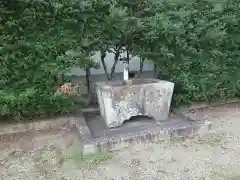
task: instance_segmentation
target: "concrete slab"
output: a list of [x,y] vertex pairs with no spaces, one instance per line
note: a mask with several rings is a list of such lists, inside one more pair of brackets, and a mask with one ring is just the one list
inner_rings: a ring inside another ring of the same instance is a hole
[[52,131],[64,127],[72,127],[77,130],[75,133],[81,142],[79,149],[82,151],[83,155],[91,153],[110,151],[132,146],[137,143],[141,143],[144,144],[150,142],[157,142],[163,140],[168,140],[174,138],[179,138],[192,136],[196,134],[202,134],[207,133],[211,125],[209,121],[193,120],[180,110],[176,110],[174,115],[173,113],[167,121],[157,124],[155,120],[144,117],[135,117],[130,120],[125,122],[122,126],[108,129],[100,115],[99,109],[95,109],[91,108],[90,110],[86,109],[83,112],[73,116],[58,117],[25,123],[9,124],[1,124],[0,129],[0,135],[11,134],[43,130],[47,130]]
[[133,144],[138,143],[157,142],[155,141],[168,140],[174,138],[179,138],[192,136],[198,134],[202,134],[207,132],[211,124],[210,122],[204,121],[194,121],[184,118],[179,115],[172,114],[169,118],[169,120],[158,124],[152,119],[145,117],[135,117],[131,120],[124,123],[123,126],[109,129],[106,126],[103,120],[100,115],[100,112],[96,110],[94,113],[91,109],[91,113],[86,111],[83,114],[85,121],[85,127],[82,129],[88,129],[81,135],[83,142],[83,154],[98,152],[110,151],[132,146]]

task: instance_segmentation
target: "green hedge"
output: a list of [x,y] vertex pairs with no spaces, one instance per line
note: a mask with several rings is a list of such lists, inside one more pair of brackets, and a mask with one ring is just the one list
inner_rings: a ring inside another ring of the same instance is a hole
[[0,91],[0,96],[1,112],[2,118],[0,115],[0,119],[4,118],[9,119],[21,120],[22,118],[27,116],[28,118],[45,116],[44,117],[58,114],[59,115],[72,112],[71,111],[70,107],[74,106],[74,100],[67,96],[62,95],[58,93],[51,94],[49,93],[40,92],[34,89],[25,89],[27,90],[20,92],[22,93],[13,93],[15,92],[10,93],[8,90],[6,94],[6,92]]
[[77,23],[72,27],[72,16],[76,13],[72,12],[73,8],[70,8],[75,5],[66,1],[60,9],[56,1],[22,1],[0,1],[0,10],[1,14],[0,19],[0,68],[0,116],[7,118],[20,119],[27,116],[28,117],[44,115],[51,115],[71,112],[74,104],[72,97],[68,97],[55,93],[56,89],[59,84],[57,78],[60,73],[64,72],[76,64],[76,58],[68,57],[67,52],[73,51],[78,48],[82,38],[78,37],[80,33],[72,33],[77,31],[73,28],[81,28],[82,25]]
[[152,34],[143,39],[149,49],[145,49],[146,56],[151,59],[156,63],[158,72],[158,77],[169,80],[176,83],[174,98],[175,104],[190,103],[193,101],[216,101],[236,97],[240,95],[240,60],[239,56],[240,52],[240,11],[239,7],[240,1],[236,0],[214,1],[215,0],[201,1],[196,0],[186,1],[165,0],[157,3],[157,12],[151,19],[146,22],[150,30],[148,33]]
[[89,56],[98,49],[105,53],[110,47],[120,52],[122,47],[126,46],[130,54],[137,55],[151,60],[156,64],[159,78],[169,80],[176,83],[174,99],[175,104],[188,103],[195,101],[212,101],[240,96],[240,57],[240,11],[239,6],[240,0],[226,0],[222,1],[210,0],[191,0],[187,1],[179,0],[90,0],[68,0],[64,1],[56,0],[29,1],[21,0],[12,1],[2,0],[0,4],[0,109],[0,116],[21,119],[21,117],[30,116],[48,115],[71,112],[74,102],[72,97],[68,97],[55,93],[56,88],[59,84],[56,78],[60,73],[65,73],[72,67],[77,65],[86,68],[94,65]]

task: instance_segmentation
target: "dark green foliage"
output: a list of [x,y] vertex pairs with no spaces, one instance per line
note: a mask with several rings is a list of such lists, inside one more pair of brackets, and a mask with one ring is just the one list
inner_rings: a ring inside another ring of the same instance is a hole
[[[102,53],[102,63],[108,50],[115,54],[113,61],[113,67],[107,76],[111,79],[121,52],[126,48],[129,54],[137,55],[144,59],[150,59],[157,65],[158,77],[176,83],[174,99],[176,103],[188,103],[192,101],[212,101],[240,96],[240,0],[225,0],[221,1],[215,0],[162,0],[67,0],[0,0],[0,116],[18,119],[25,116],[49,115],[70,112],[74,103],[73,98],[54,93],[59,85],[58,76],[68,71],[71,67],[76,66],[86,68],[98,66],[90,58],[93,53],[99,49]],[[71,77],[64,77],[64,81],[71,81]]]
[[8,119],[13,118],[16,120],[20,120],[22,117],[26,116],[29,118],[39,116],[50,116],[52,115],[70,113],[71,108],[74,104],[75,100],[70,98],[74,98],[75,97],[70,97],[57,93],[53,93],[55,94],[39,91],[38,90],[31,88],[21,91],[21,93],[16,93],[7,91],[5,92],[0,92],[1,115],[0,118],[4,118]]
[[88,59],[88,53],[83,46],[88,37],[84,30],[86,23],[83,14],[84,8],[80,3],[72,1],[50,1],[46,0],[42,1],[34,0],[30,1],[24,0],[16,1],[0,1],[1,13],[0,22],[0,65],[1,69],[0,74],[0,114],[12,118],[18,119],[24,116],[49,115],[61,113],[65,113],[70,111],[74,102],[71,98],[55,93],[56,89],[59,85],[57,78],[60,74],[65,72],[70,68],[78,64],[82,67],[87,66],[92,63]]
[[158,74],[159,78],[163,78],[176,83],[175,94],[175,103],[188,103],[192,101],[213,101],[236,97],[240,95],[240,60],[239,56],[240,50],[240,17],[239,0],[227,0],[223,1],[209,0],[203,1],[193,0],[189,1],[167,0],[166,1],[156,2],[157,9],[157,13],[147,20],[146,24],[149,28],[148,35],[142,40],[147,44],[142,54],[151,59],[157,64]]

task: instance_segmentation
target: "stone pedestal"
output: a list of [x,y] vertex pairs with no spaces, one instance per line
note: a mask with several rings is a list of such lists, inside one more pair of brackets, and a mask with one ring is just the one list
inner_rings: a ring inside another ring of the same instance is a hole
[[108,128],[120,126],[125,120],[129,120],[132,116],[145,115],[153,118],[157,121],[163,121],[168,119],[169,110],[171,102],[174,87],[174,83],[166,81],[155,79],[134,79],[126,82],[122,81],[114,81],[100,82],[96,83],[96,90],[101,116],[103,117],[106,124]]

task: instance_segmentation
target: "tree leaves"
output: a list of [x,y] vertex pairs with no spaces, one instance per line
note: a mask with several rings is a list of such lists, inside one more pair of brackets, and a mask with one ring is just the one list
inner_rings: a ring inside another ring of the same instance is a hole
[[[239,56],[240,42],[239,38],[240,30],[240,19],[239,0],[206,0],[202,1],[194,0],[189,1],[179,0],[90,0],[69,0],[65,1],[59,0],[24,0],[10,1],[2,0],[0,4],[0,88],[5,97],[1,101],[4,107],[0,112],[9,112],[6,108],[14,107],[17,113],[11,111],[12,114],[22,115],[30,112],[23,109],[27,107],[31,109],[31,113],[35,114],[49,112],[45,108],[51,109],[47,104],[55,108],[54,112],[68,111],[65,107],[56,102],[63,103],[66,97],[53,96],[58,83],[54,78],[61,73],[68,72],[71,67],[78,66],[82,68],[99,67],[91,58],[98,50],[102,54],[101,58],[103,65],[106,52],[114,52],[113,66],[107,75],[110,80],[115,70],[120,54],[126,50],[132,55],[136,55],[142,58],[152,60],[157,66],[159,77],[175,82],[177,91],[175,98],[178,102],[188,102],[192,100],[213,100],[220,98],[231,97],[239,93],[239,83],[240,61]],[[21,102],[24,97],[32,97],[33,101],[24,100],[30,103],[25,106],[24,102],[18,103],[19,98],[22,93],[27,95],[21,96]],[[29,95],[28,91],[35,92]],[[29,107],[34,106],[35,110]],[[11,103],[16,103],[13,107]]]
[[[159,75],[165,75],[171,80],[180,84],[181,88],[177,93],[178,97],[174,98],[179,102],[188,102],[192,100],[215,100],[219,98],[225,98],[232,97],[239,93],[236,79],[240,78],[236,72],[240,71],[239,58],[235,56],[235,52],[239,52],[239,42],[238,38],[239,30],[239,5],[240,1],[227,0],[225,1],[185,1],[177,2],[173,0],[165,1],[163,6],[159,7],[158,11],[147,23],[151,30],[145,41],[147,44],[149,53],[148,58],[152,59],[160,67],[159,71]],[[186,74],[186,72],[191,73],[187,79],[181,74]],[[159,58],[151,56],[157,53]],[[168,68],[162,70],[161,67]]]

